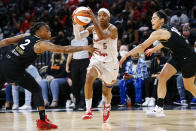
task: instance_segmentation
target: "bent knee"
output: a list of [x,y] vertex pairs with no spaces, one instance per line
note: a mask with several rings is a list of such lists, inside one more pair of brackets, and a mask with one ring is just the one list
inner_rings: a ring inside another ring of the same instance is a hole
[[97,72],[95,68],[93,67],[92,67],[87,71],[86,78],[87,79],[91,80],[89,79],[95,79],[96,78],[98,73]]
[[168,79],[166,74],[165,73],[161,73],[158,77],[158,81],[162,83],[163,82],[167,82]]

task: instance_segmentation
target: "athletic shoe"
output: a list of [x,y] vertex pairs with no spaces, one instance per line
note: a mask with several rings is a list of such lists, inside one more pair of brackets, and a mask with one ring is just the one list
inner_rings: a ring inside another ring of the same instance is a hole
[[109,107],[105,107],[105,105],[104,105],[103,118],[103,122],[107,122],[109,119],[110,115],[111,105]]
[[53,101],[50,105],[49,107],[54,108],[58,106],[58,102],[57,101]]
[[64,107],[69,108],[71,104],[71,100],[67,100],[65,105],[67,105]]
[[148,106],[149,102],[150,102],[150,98],[148,96],[147,98],[146,96],[145,101],[142,105],[143,106]]
[[82,120],[92,119],[93,117],[92,113],[92,109],[91,107],[90,111],[86,111],[84,115],[82,116]]
[[75,108],[75,104],[76,103],[72,102],[69,107],[71,108]]
[[31,110],[33,108],[29,105],[25,105],[25,103],[23,106],[19,107],[19,110]]
[[151,111],[147,111],[146,114],[148,116],[152,116],[162,118],[160,117],[165,117],[165,115],[163,110],[164,109],[156,105],[154,109]]
[[42,130],[56,129],[58,128],[58,126],[54,124],[51,123],[50,120],[46,119],[48,118],[46,116],[45,121],[43,121],[39,119],[37,121],[36,126],[37,124],[37,129]]
[[184,106],[188,106],[188,104],[187,104],[185,99],[183,99],[185,98],[181,99],[175,102],[173,102],[173,104],[178,105]]
[[13,104],[12,109],[13,110],[18,110],[19,106],[15,104]]
[[153,98],[150,98],[150,100],[148,104],[149,107],[155,106],[155,98],[151,97]]
[[189,103],[192,105],[196,105],[196,98],[193,98],[191,102]]
[[48,101],[44,99],[44,106],[47,107],[49,106],[49,102]]

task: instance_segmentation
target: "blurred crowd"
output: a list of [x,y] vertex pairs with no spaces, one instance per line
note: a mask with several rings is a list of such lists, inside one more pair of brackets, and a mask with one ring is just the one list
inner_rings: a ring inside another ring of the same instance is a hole
[[[50,26],[52,35],[51,41],[58,45],[70,45],[72,40],[74,39],[72,25],[72,13],[78,6],[89,6],[97,16],[97,11],[102,7],[107,8],[111,13],[111,23],[115,25],[118,29],[118,44],[119,58],[136,46],[144,41],[149,36],[152,31],[151,26],[151,17],[154,12],[163,9],[169,18],[169,24],[177,28],[182,35],[186,38],[187,42],[196,50],[196,0],[0,0],[0,40],[5,38],[23,33],[28,33],[30,28],[35,22],[42,21],[46,22]],[[162,50],[149,57],[148,57],[143,54],[138,54],[129,59],[125,62],[123,67],[119,72],[119,76],[112,93],[118,94],[119,98],[118,100],[114,98],[113,105],[119,104],[124,106],[129,102],[137,106],[154,106],[156,101],[157,77],[166,61],[170,56],[170,52],[164,48]],[[72,92],[72,79],[70,73],[65,71],[66,61],[67,55],[57,54],[52,54],[46,51],[34,64],[35,68],[37,68],[42,80],[38,81],[41,87],[46,106],[55,107],[60,106],[60,98],[62,98],[61,102],[66,102],[65,106],[70,107],[74,107],[75,98]],[[171,90],[171,94],[167,95],[169,103],[173,102],[182,105],[187,104],[186,100],[190,97],[193,104],[196,103],[196,99],[188,94],[188,98],[185,91],[180,90],[183,85],[180,81],[180,74],[176,74],[168,83],[168,90]],[[0,59],[2,59],[8,51],[14,47],[14,45],[8,47],[0,48]],[[93,95],[99,95],[99,97],[95,96],[96,98],[95,106],[102,107],[104,102],[101,98],[101,94],[95,94]],[[9,95],[10,85],[15,88],[13,83],[7,83],[6,87],[7,93],[6,101],[11,101]],[[94,84],[95,88],[101,90],[101,83],[98,79]],[[13,109],[19,109],[19,102],[13,102]],[[30,104],[26,104],[25,109],[31,109]],[[134,74],[132,69],[138,70],[140,73]],[[137,75],[137,79],[133,79],[133,75]],[[58,89],[66,86],[69,88],[63,89]],[[14,92],[12,88],[12,96],[15,96]],[[158,42],[158,41],[153,44],[154,47]],[[178,99],[175,99],[179,97],[179,101],[174,101]],[[128,72],[128,76],[124,74]],[[81,90],[81,95],[83,92],[81,88]],[[176,96],[175,92],[177,92],[177,97]],[[26,93],[24,94],[30,96]],[[67,97],[62,97],[63,95]]]

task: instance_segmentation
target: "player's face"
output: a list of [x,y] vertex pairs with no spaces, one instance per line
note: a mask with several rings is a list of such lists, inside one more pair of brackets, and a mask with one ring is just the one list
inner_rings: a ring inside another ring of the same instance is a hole
[[108,24],[110,19],[111,18],[107,15],[108,14],[103,11],[102,11],[98,13],[98,22],[101,24]]
[[39,34],[40,38],[47,40],[51,38],[51,34],[49,26],[43,26],[42,27],[41,26],[39,30],[40,32]]
[[156,15],[158,14],[154,13],[151,20],[152,28],[152,29],[156,30],[160,28],[163,24],[164,20],[163,22],[163,19],[161,19]]

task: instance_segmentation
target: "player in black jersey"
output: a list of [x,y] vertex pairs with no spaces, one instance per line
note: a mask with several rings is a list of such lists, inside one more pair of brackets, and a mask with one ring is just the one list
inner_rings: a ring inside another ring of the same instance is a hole
[[23,34],[13,37],[5,39],[3,39],[0,43],[0,47],[2,47],[6,46],[10,44],[18,43],[16,47],[12,51],[7,54],[3,60],[0,60],[0,89],[4,84],[5,82],[16,83],[21,86],[28,90],[32,93],[34,103],[38,108],[40,119],[37,120],[37,128],[40,129],[55,129],[58,127],[57,126],[53,124],[48,120],[46,115],[45,114],[45,110],[41,87],[39,86],[35,80],[30,74],[25,71],[25,68],[32,64],[37,57],[42,53],[46,51],[56,52],[63,53],[70,53],[78,51],[86,50],[90,52],[94,52],[94,48],[91,46],[82,46],[78,47],[70,46],[58,46],[44,40],[49,40],[51,36],[50,28],[49,27],[46,23],[42,22],[39,22],[34,24],[30,30],[31,35],[27,36]]
[[147,115],[159,117],[164,117],[165,115],[163,111],[164,97],[165,99],[166,93],[166,83],[169,78],[170,78],[179,71],[182,72],[184,84],[186,89],[189,91],[196,97],[196,85],[195,87],[194,82],[196,71],[196,54],[189,44],[187,44],[185,39],[184,38],[178,31],[176,28],[166,25],[167,23],[167,16],[161,9],[153,14],[151,22],[152,23],[152,27],[155,31],[151,33],[150,37],[141,44],[127,53],[124,57],[121,58],[120,62],[120,66],[121,66],[128,56],[134,55],[134,54],[142,52],[148,47],[153,44],[157,39],[161,43],[152,49],[147,50],[145,53],[148,55],[150,55],[160,49],[164,47],[168,48],[171,51],[172,57],[165,65],[161,72],[159,76],[158,87],[158,98],[156,107],[151,112],[147,112]]

